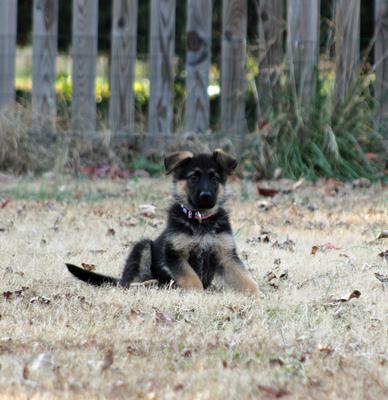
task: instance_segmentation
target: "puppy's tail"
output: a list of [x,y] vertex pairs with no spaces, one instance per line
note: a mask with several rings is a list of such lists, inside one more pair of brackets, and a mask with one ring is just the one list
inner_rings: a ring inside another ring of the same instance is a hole
[[110,285],[115,285],[115,286],[119,285],[119,279],[113,277],[107,276],[102,275],[91,271],[88,271],[84,269],[74,265],[66,263],[66,265],[70,273],[71,273],[76,277],[81,280],[95,286]]

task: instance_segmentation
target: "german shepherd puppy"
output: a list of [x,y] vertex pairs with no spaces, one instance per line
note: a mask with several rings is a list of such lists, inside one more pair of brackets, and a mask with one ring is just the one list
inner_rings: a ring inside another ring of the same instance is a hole
[[257,285],[248,272],[237,254],[236,246],[227,211],[222,207],[227,199],[225,187],[228,176],[232,174],[237,165],[236,159],[218,148],[211,154],[203,153],[196,155],[188,151],[175,152],[167,156],[164,161],[165,173],[173,175],[173,192],[174,202],[168,211],[167,224],[163,232],[154,241],[146,239],[135,244],[126,262],[121,279],[94,273],[70,264],[66,264],[69,271],[79,279],[94,285],[112,284],[127,287],[132,283],[156,279],[160,285],[173,282],[182,288],[201,291],[209,287],[215,275],[220,274],[228,285],[236,289],[254,294],[258,292]]

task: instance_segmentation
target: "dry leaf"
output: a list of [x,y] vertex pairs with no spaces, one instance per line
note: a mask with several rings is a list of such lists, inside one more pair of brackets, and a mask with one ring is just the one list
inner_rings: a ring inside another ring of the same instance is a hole
[[332,354],[334,351],[334,350],[330,345],[324,344],[318,344],[317,348],[319,352],[323,354],[328,355]]
[[138,220],[136,218],[132,217],[131,217],[128,223],[129,223],[130,226],[136,226],[138,224]]
[[340,248],[336,246],[332,243],[331,242],[327,242],[320,246],[322,250],[339,250]]
[[267,282],[271,282],[272,280],[277,278],[277,276],[271,271],[269,271],[265,276],[265,278]]
[[301,187],[305,182],[305,179],[304,178],[300,178],[299,180],[292,185],[292,190],[294,191]]
[[321,245],[316,245],[312,246],[311,253],[313,255],[314,255],[319,251],[326,252],[324,251],[331,250],[339,250],[340,248],[336,246],[333,243],[329,242],[328,242]]
[[341,297],[338,301],[339,302],[347,302],[354,298],[359,298],[361,296],[361,292],[358,290],[353,290],[351,293]]
[[280,389],[269,386],[259,384],[258,386],[257,384],[258,389],[259,389],[274,398],[280,398],[290,394],[290,392],[284,389]]
[[11,198],[9,197],[2,198],[0,198],[0,209],[2,209],[6,207],[11,201]]
[[272,200],[266,201],[267,200],[263,200],[261,201],[256,201],[255,205],[256,207],[265,211],[267,211],[276,206],[276,205]]
[[51,299],[47,297],[43,296],[35,296],[37,297],[33,297],[30,299],[30,303],[33,304],[33,303],[38,302],[42,304],[49,304],[51,301]]
[[148,217],[154,217],[156,213],[156,208],[154,205],[148,204],[141,204],[143,205],[139,205],[139,211],[141,215]]
[[272,197],[279,193],[279,190],[275,189],[268,188],[257,186],[258,193],[262,196],[267,197]]
[[24,292],[28,290],[30,288],[28,287],[24,287],[24,285],[21,289],[13,291],[9,291],[3,292],[3,296],[5,299],[6,300],[11,300],[24,295]]
[[130,287],[150,287],[157,286],[158,284],[158,280],[156,279],[152,279],[142,282],[135,282],[130,284]]
[[381,282],[384,283],[388,283],[388,275],[383,275],[379,273],[376,273],[374,274],[377,279]]
[[360,178],[352,181],[352,187],[355,188],[367,188],[371,187],[372,184],[370,180],[366,178]]
[[187,358],[191,357],[193,352],[192,351],[191,349],[183,349],[181,354],[182,354],[183,357]]
[[289,251],[294,252],[295,243],[293,240],[289,239],[288,239],[283,242],[281,242],[275,241],[272,246],[273,247]]
[[384,258],[382,259],[388,260],[388,250],[387,250],[380,252],[378,255],[378,256]]
[[280,358],[270,358],[269,363],[271,367],[278,366],[283,366],[285,364],[283,360]]
[[170,315],[166,313],[156,310],[155,313],[155,318],[157,323],[160,323],[169,325],[177,321]]
[[113,350],[114,349],[110,348],[106,350],[103,362],[101,368],[101,372],[104,372],[113,364],[114,358]]
[[288,279],[288,269],[286,269],[279,275],[279,279],[284,280]]
[[311,253],[309,254],[315,255],[319,249],[319,247],[315,245],[313,247],[312,245]]
[[377,239],[388,238],[388,230],[383,230],[382,233],[381,231],[377,237]]
[[82,268],[83,268],[88,271],[92,271],[96,270],[96,266],[94,264],[82,263],[81,264]]

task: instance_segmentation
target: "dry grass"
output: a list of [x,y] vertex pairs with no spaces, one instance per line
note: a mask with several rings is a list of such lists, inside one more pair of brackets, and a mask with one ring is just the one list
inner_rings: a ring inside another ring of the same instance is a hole
[[[0,293],[28,287],[23,293],[0,298],[0,398],[148,398],[216,399],[285,398],[305,398],[382,399],[388,390],[387,362],[388,310],[387,291],[375,277],[375,272],[387,275],[387,262],[376,254],[387,249],[387,239],[372,241],[378,232],[388,224],[387,191],[378,186],[359,190],[343,187],[337,195],[326,195],[324,186],[302,188],[293,193],[275,197],[276,206],[266,210],[258,206],[254,188],[249,187],[248,200],[242,201],[242,190],[238,182],[233,185],[234,196],[231,201],[232,219],[239,248],[261,289],[260,298],[255,299],[224,289],[199,295],[178,290],[93,288],[73,279],[64,268],[64,261],[94,263],[99,271],[118,275],[131,243],[144,236],[154,236],[160,230],[168,200],[168,185],[154,181],[129,182],[56,180],[12,181],[2,185],[1,191],[22,198],[36,197],[30,200],[14,199],[0,211]],[[151,202],[159,208],[154,219],[137,216],[138,204]],[[355,289],[361,290],[361,297],[338,305],[332,301]],[[331,242],[340,248],[310,254],[312,246]],[[50,190],[65,194],[63,203],[44,199]],[[272,246],[277,241],[282,244],[287,238],[295,241],[294,251]],[[266,274],[271,270],[277,277],[288,268],[288,278],[267,281]],[[270,242],[246,241],[260,235],[263,229],[269,232]],[[138,218],[135,226],[126,223],[131,217]]]

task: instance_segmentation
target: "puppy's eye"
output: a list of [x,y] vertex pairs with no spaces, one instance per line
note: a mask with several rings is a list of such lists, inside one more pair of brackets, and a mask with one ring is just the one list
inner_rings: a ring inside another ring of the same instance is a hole
[[199,178],[199,175],[197,174],[192,174],[189,178],[189,180],[193,183],[194,183],[198,182]]
[[215,175],[211,175],[209,178],[212,183],[217,183],[219,180],[217,176]]

